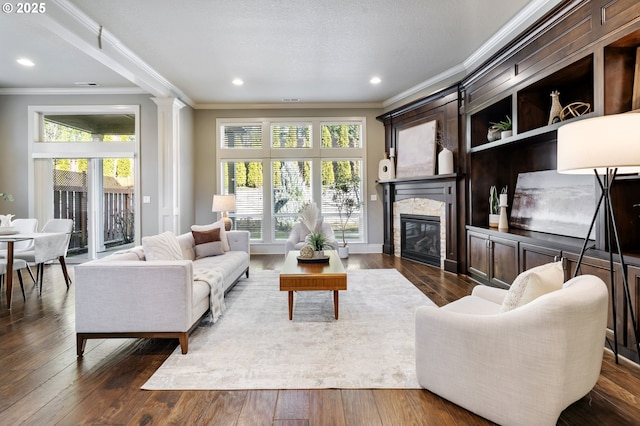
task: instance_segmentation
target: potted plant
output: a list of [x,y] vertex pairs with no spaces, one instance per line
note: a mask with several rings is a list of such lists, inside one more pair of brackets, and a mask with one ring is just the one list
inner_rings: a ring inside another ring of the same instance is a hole
[[501,138],[503,139],[512,136],[513,133],[512,128],[512,122],[511,118],[507,115],[505,120],[497,122],[494,122],[490,123],[494,129],[499,130],[501,133]]
[[352,215],[362,204],[360,194],[359,177],[356,176],[349,179],[336,181],[331,187],[332,195],[332,200],[338,212],[340,224],[340,229],[342,237],[342,246],[338,246],[338,253],[340,258],[347,258],[349,254],[348,246],[345,235],[347,226]]
[[499,199],[497,189],[495,185],[490,186],[489,205],[489,226],[497,228],[499,223]]
[[[489,206],[489,226],[497,228],[499,226],[500,216],[500,198],[497,191],[497,187],[494,185],[490,187]],[[505,201],[504,203],[506,204],[506,198],[508,191],[508,185],[502,188],[500,195]]]

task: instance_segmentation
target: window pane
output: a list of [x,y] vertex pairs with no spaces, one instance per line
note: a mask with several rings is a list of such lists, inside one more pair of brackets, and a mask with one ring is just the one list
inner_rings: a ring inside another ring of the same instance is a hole
[[76,114],[74,115],[45,115],[44,120],[44,140],[50,142],[126,142],[135,141],[135,115],[131,114],[104,114],[88,115]]
[[311,201],[311,178],[310,174],[311,168],[311,161],[272,161],[273,179],[273,201],[274,229],[276,239],[287,239],[290,233],[293,224],[297,221],[298,215],[304,205]]
[[306,123],[302,124],[274,124],[271,126],[272,142],[272,148],[307,148],[311,147],[311,124]]
[[223,135],[222,146],[224,148],[241,149],[245,148],[254,149],[262,147],[262,125],[258,123],[256,124],[221,126],[221,134]]
[[362,128],[361,124],[322,124],[321,130],[322,140],[321,148],[362,148]]
[[234,229],[239,230],[246,230],[250,232],[250,239],[263,240],[263,167],[261,161],[247,162],[239,162],[227,161],[222,163],[223,177],[223,194],[236,194],[236,208],[235,212],[229,212],[228,215],[234,223]]
[[362,205],[362,184],[361,173],[362,165],[361,161],[347,160],[337,161],[323,161],[321,166],[323,175],[322,194],[322,210],[325,222],[330,223],[336,235],[336,239],[340,242],[361,241],[363,232],[362,225],[363,210]]

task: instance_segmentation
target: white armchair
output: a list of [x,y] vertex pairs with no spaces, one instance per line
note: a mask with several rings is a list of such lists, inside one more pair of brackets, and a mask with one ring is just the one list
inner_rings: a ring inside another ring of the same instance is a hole
[[509,291],[477,285],[472,294],[442,307],[420,307],[416,314],[416,363],[418,380],[421,386],[483,417],[502,425],[554,425],[565,408],[585,395],[592,389],[599,377],[603,355],[608,307],[608,291],[603,281],[594,276],[582,275],[567,281],[561,289],[547,293],[509,311],[503,312],[502,302]]
[[[302,223],[298,222],[293,227],[290,235],[285,244],[285,255],[292,250],[298,250],[306,244],[305,241],[306,236],[310,233],[309,229]],[[337,240],[335,239],[335,235],[329,223],[321,221],[321,232],[325,237],[329,243],[336,247],[337,247]]]

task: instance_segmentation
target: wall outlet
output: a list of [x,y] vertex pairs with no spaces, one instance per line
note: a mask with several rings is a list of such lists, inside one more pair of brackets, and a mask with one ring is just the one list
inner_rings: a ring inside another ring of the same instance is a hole
[[145,204],[149,204],[151,201],[151,197],[149,196],[143,196],[143,203]]
[[370,200],[373,201],[377,201],[377,194],[373,194],[370,196]]

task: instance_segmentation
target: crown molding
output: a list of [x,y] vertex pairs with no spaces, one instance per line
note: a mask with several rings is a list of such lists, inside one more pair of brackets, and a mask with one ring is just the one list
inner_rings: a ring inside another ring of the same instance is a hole
[[126,46],[116,37],[67,0],[51,0],[47,5],[47,13],[43,15],[43,26],[59,36],[72,45],[90,56],[153,96],[178,98],[187,104],[193,106],[194,102],[177,87],[167,80]]
[[380,109],[384,106],[378,102],[372,103],[342,103],[338,102],[332,103],[324,103],[320,102],[316,103],[310,102],[303,103],[299,102],[282,102],[278,103],[222,103],[200,104],[196,104],[194,109],[201,110],[229,110],[272,109]]
[[117,88],[113,87],[88,87],[86,88],[0,88],[0,95],[131,95],[148,94],[148,92],[141,88],[137,87],[121,87]]
[[451,85],[451,80],[456,78],[460,81],[481,65],[493,55],[503,48],[516,38],[531,25],[562,2],[564,0],[533,0],[528,4],[505,25],[477,50],[461,63],[395,96],[383,101],[383,106],[387,108],[395,104],[410,101],[412,96],[419,94],[425,96],[435,93]]

